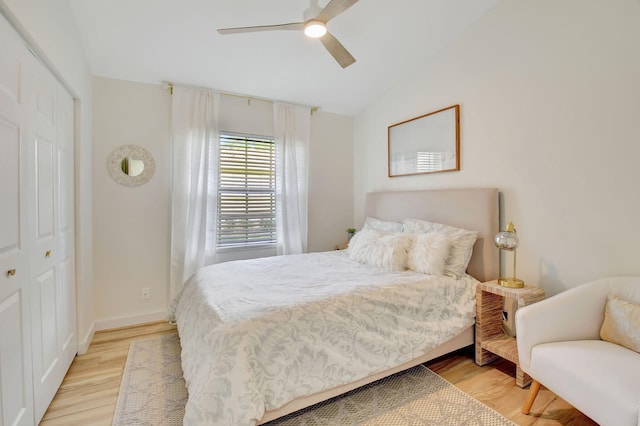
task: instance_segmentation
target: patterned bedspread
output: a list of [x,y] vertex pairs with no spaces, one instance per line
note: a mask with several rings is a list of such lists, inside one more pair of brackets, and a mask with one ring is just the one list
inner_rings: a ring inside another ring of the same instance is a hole
[[458,280],[447,277],[437,277],[411,272],[387,272],[351,261],[344,252],[326,252],[223,263],[203,268],[187,283],[173,305],[182,347],[182,365],[189,394],[184,421],[184,425],[253,425],[268,411],[279,407],[294,399],[351,382],[409,361],[449,340],[473,324],[475,311],[474,297],[477,281],[468,275]]

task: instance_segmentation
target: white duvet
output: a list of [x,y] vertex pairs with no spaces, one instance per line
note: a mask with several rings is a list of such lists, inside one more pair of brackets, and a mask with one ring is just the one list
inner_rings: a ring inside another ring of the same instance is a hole
[[387,272],[350,261],[344,252],[326,252],[223,263],[203,268],[187,283],[173,305],[182,347],[182,365],[189,394],[184,421],[184,425],[253,425],[268,411],[279,407],[296,398],[345,384],[404,363],[449,340],[474,323],[475,307],[474,299],[476,280],[469,276],[457,280],[447,277],[437,277],[411,272]]

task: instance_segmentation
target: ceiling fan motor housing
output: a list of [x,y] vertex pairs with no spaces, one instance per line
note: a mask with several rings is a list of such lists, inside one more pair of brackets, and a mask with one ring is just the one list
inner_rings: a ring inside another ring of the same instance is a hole
[[311,0],[311,3],[309,7],[303,13],[303,18],[305,22],[308,21],[313,20],[318,17],[322,10],[323,9],[318,6],[318,1],[316,0]]

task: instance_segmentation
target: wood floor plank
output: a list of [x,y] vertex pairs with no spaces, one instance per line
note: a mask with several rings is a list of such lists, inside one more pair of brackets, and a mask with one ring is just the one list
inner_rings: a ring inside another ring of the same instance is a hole
[[[86,354],[76,357],[62,384],[40,424],[45,426],[80,425],[106,426],[111,425],[130,342],[136,340],[177,332],[175,328],[165,321],[97,332]],[[500,359],[481,367],[475,364],[473,349],[469,348],[427,363],[428,367],[465,392],[491,407],[518,425],[526,426],[581,425],[598,426],[594,422],[543,386],[532,408],[530,415],[523,415],[520,410],[529,389],[521,389],[515,385],[515,367],[512,363]]]

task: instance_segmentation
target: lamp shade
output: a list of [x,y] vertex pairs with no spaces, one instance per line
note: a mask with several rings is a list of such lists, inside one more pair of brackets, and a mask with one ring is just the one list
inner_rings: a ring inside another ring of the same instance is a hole
[[496,234],[495,239],[495,245],[500,249],[511,251],[516,249],[519,244],[519,240],[518,236],[513,232],[503,231]]

